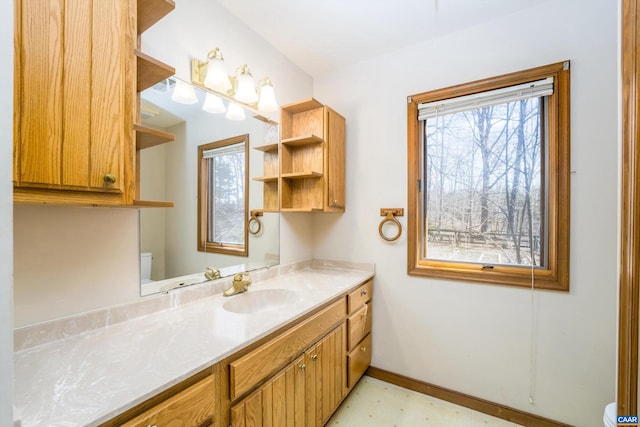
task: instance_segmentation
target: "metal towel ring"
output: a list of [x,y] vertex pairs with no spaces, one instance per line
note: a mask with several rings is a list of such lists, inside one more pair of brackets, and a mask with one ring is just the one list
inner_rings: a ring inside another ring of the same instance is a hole
[[[256,235],[260,233],[262,226],[262,224],[258,217],[263,216],[263,211],[261,210],[251,210],[250,213],[250,218],[248,224],[248,230],[252,235]],[[257,224],[257,228],[256,230],[252,229],[252,222],[254,222],[254,220]]]
[[[396,218],[396,216],[404,216],[404,208],[380,208],[380,216],[386,217],[379,223],[379,233],[382,238],[387,241],[394,241],[398,239],[402,233],[402,227],[400,223]],[[390,237],[385,235],[383,232],[383,225],[388,222],[393,222],[397,227],[397,233],[393,236]]]

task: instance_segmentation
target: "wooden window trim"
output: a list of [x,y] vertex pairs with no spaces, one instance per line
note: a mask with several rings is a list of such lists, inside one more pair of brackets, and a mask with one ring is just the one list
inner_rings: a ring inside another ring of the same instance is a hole
[[497,265],[490,270],[482,268],[482,264],[420,260],[420,205],[422,197],[419,191],[419,181],[421,177],[421,133],[418,118],[418,104],[487,91],[554,76],[554,94],[549,97],[548,108],[548,162],[549,166],[548,181],[548,268],[535,268],[534,273],[534,287],[540,289],[569,291],[569,224],[570,202],[570,83],[569,60],[558,63],[414,95],[408,98],[407,122],[408,136],[408,247],[407,270],[410,275],[525,287],[532,287],[531,268]]
[[245,189],[244,205],[245,217],[249,210],[249,180],[248,176],[249,164],[249,135],[245,134],[198,146],[198,218],[197,231],[198,241],[197,243],[198,251],[209,253],[215,253],[249,257],[248,226],[246,220],[244,227],[244,245],[230,244],[221,244],[209,242],[207,238],[207,193],[208,189],[207,160],[203,158],[203,152],[212,149],[240,143],[244,143],[245,153],[244,165],[245,169],[244,185]]

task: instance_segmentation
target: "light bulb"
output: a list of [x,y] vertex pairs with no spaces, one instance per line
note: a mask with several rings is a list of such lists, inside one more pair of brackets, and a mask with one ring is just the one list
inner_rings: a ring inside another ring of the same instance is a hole
[[243,65],[240,70],[237,77],[237,85],[236,92],[234,98],[240,102],[248,104],[254,104],[258,99],[253,81],[253,77],[246,65]]
[[184,104],[193,104],[198,102],[193,86],[181,80],[176,80],[176,84],[171,98],[173,101]]
[[275,98],[274,89],[272,84],[269,79],[265,79],[264,83],[260,87],[260,92],[258,106],[258,110],[261,112],[273,112],[278,111],[279,108]]
[[223,59],[217,57],[210,60],[208,64],[206,77],[203,83],[205,86],[221,93],[226,94],[232,87],[228,74],[226,72]]
[[221,98],[211,93],[207,92],[204,104],[202,108],[206,112],[214,114],[223,113],[226,111],[225,107]]
[[230,120],[245,120],[246,116],[245,115],[244,109],[239,105],[232,102],[231,103],[230,101],[226,116],[224,117]]

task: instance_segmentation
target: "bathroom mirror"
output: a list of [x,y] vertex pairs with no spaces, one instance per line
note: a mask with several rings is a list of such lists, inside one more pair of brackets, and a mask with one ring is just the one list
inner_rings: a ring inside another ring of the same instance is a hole
[[[176,135],[174,141],[140,150],[140,195],[142,200],[161,200],[174,202],[174,208],[140,208],[141,295],[147,295],[205,281],[204,273],[208,267],[218,269],[223,277],[242,271],[249,271],[279,264],[279,213],[266,211],[257,218],[260,222],[259,232],[248,235],[248,256],[202,251],[198,249],[198,146],[243,135],[248,135],[248,201],[247,220],[250,212],[263,210],[263,183],[250,178],[263,175],[263,151],[252,148],[278,142],[278,124],[260,117],[248,109],[243,109],[244,120],[234,111],[235,120],[226,118],[226,113],[213,114],[203,110],[207,91],[173,77],[141,93],[141,125]],[[195,92],[194,104],[185,104],[171,100],[177,82]]]

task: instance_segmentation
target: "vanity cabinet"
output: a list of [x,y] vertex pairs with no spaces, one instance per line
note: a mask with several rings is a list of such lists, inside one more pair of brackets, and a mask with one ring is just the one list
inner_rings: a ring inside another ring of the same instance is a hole
[[50,0],[15,0],[14,167],[14,202],[19,203],[41,203],[82,205],[123,206],[134,204],[136,180],[135,163],[136,156],[134,123],[137,115],[136,102],[139,76],[148,74],[145,70],[161,68],[173,74],[172,68],[160,64],[140,65],[140,55],[136,52],[138,31],[137,22],[141,16],[148,26],[155,18],[145,19],[160,4],[174,4],[165,0],[98,0],[76,1]]
[[346,367],[344,362],[346,330],[346,325],[343,323],[305,353],[306,377],[306,408],[307,420],[306,427],[323,426],[333,413],[343,399],[347,392],[346,385]]
[[306,373],[305,356],[300,356],[253,393],[231,408],[230,422],[232,427],[253,427],[272,426],[291,427],[304,426],[306,417]]
[[347,296],[349,315],[347,322],[348,335],[347,352],[348,350],[347,361],[348,370],[347,373],[347,384],[350,389],[354,386],[367,369],[371,362],[371,339],[372,321],[371,300],[373,289],[373,282],[370,280],[352,292]]
[[101,425],[101,427],[116,426],[127,427],[150,426],[183,426],[206,427],[215,425],[217,413],[218,382],[215,372],[216,367],[212,367],[179,384],[108,422]]
[[280,211],[313,212],[344,212],[345,206],[345,119],[338,113],[314,99],[309,99],[281,107],[280,172]]
[[344,354],[345,325],[342,323],[313,346],[252,393],[231,408],[231,427],[268,426],[323,426],[338,406],[346,394]]

